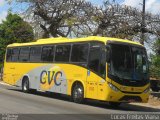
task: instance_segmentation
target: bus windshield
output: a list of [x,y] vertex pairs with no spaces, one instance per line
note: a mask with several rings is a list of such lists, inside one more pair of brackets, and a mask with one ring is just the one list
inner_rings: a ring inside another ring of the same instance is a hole
[[115,76],[121,79],[125,79],[135,81],[142,80],[146,80],[148,77],[148,65],[146,52],[144,48],[140,47],[126,45],[116,44],[110,44],[111,48],[111,58],[110,71],[109,71],[111,75]]

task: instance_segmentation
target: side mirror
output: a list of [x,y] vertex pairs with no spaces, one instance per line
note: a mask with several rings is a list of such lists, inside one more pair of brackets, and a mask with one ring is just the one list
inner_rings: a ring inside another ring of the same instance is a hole
[[111,49],[109,45],[107,45],[106,48],[106,62],[110,62],[111,53]]

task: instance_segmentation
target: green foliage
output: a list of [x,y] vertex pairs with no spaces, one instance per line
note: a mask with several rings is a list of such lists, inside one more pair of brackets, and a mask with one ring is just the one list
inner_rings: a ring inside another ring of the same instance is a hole
[[0,24],[0,61],[3,61],[4,57],[5,50],[7,45],[10,44],[15,43],[28,42],[33,40],[34,39],[34,35],[32,27],[19,16],[16,14],[12,14],[10,11],[7,16],[5,21],[2,21],[2,24]]
[[150,70],[151,76],[155,78],[160,79],[160,39],[158,39],[154,45],[154,50],[156,54],[152,56],[151,61],[151,65]]
[[158,39],[154,45],[155,47],[154,46],[154,50],[156,54],[156,55],[160,55],[160,39]]

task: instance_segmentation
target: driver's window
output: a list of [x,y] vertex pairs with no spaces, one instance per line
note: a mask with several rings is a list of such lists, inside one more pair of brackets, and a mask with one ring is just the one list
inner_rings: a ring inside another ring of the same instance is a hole
[[136,60],[136,64],[137,62],[136,69],[141,69],[142,65],[142,55],[138,54],[137,53]]
[[135,64],[136,66],[135,67],[137,71],[145,73],[147,72],[147,62],[145,56],[141,51],[138,50],[134,53],[137,53],[135,55],[136,59]]
[[105,61],[106,56],[105,51],[105,46],[104,44],[95,42],[96,43],[91,43],[90,46],[89,60],[88,65],[89,69],[99,74],[104,78],[106,73],[105,74],[106,69],[105,64],[106,66],[106,59]]

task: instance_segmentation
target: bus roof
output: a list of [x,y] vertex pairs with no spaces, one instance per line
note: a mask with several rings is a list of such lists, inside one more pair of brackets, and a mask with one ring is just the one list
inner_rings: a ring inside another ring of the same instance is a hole
[[73,38],[73,39],[61,37],[53,38],[40,39],[34,42],[22,43],[14,43],[7,46],[8,47],[24,46],[37,45],[46,44],[50,44],[63,43],[78,42],[93,41],[99,41],[105,43],[108,41],[114,41],[128,43],[132,44],[141,45],[140,43],[131,41],[129,40],[122,39],[109,37],[105,37],[93,36],[89,36],[91,37],[77,38]]

